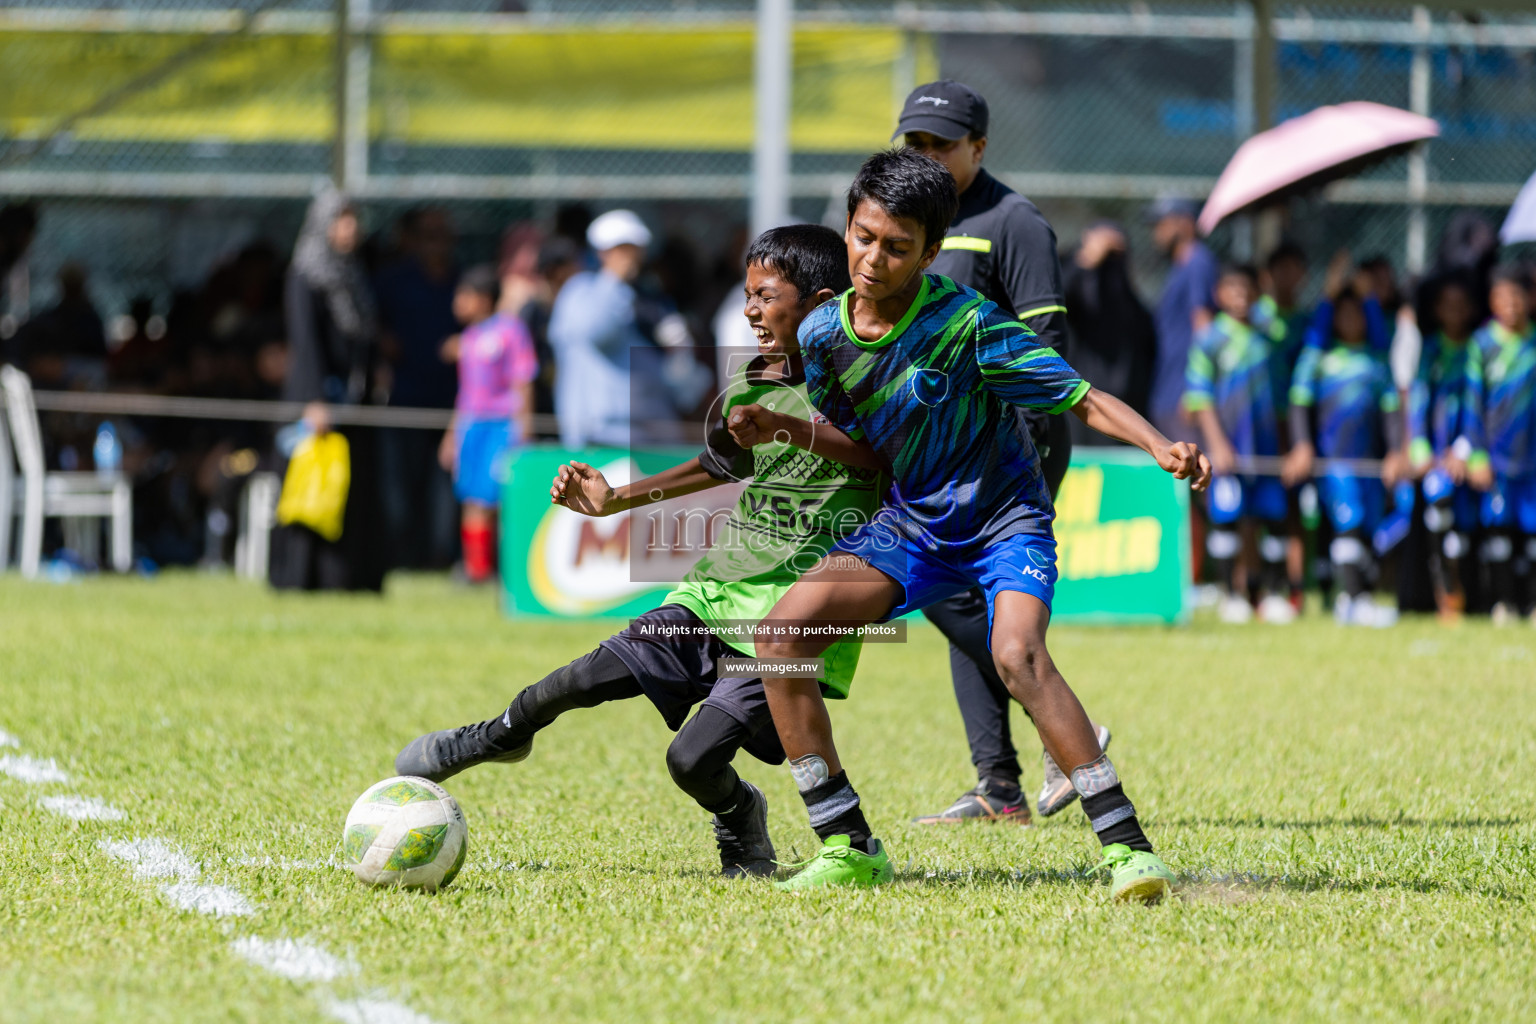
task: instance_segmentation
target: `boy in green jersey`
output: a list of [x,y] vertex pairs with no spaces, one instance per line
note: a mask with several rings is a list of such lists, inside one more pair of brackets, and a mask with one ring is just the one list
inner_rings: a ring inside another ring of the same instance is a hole
[[[874,452],[827,425],[807,398],[796,338],[800,322],[817,306],[849,287],[846,250],[841,236],[821,226],[797,225],[765,231],[747,250],[746,316],[757,337],[759,354],[738,372],[723,397],[720,419],[700,456],[654,476],[614,489],[594,467],[575,461],[561,468],[551,488],[551,500],[583,515],[607,516],[750,477],[750,483],[704,557],[662,604],[584,656],[521,691],[502,714],[483,722],[427,734],[411,742],[396,758],[396,772],[441,781],[477,763],[519,761],[529,756],[535,735],[566,711],[644,695],[678,734],[667,751],[667,765],[676,783],[713,816],[723,875],[771,875],[775,856],[767,831],[765,797],[730,765],[741,748],[772,765],[784,760],[759,678],[719,677],[722,659],[753,657],[755,640],[747,627],[763,620],[801,572],[818,561],[837,540],[868,520],[880,503],[882,480]],[[857,640],[844,640],[826,652],[821,687],[827,697],[846,698],[860,650]],[[726,421],[740,431],[767,409],[785,417],[771,442],[745,449],[732,440]]]

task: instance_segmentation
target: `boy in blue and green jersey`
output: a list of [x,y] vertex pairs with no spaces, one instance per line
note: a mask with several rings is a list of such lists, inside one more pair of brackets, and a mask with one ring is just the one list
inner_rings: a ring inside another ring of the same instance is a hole
[[[1309,274],[1308,260],[1304,250],[1294,241],[1283,241],[1266,259],[1261,284],[1263,293],[1253,307],[1253,324],[1269,337],[1271,345],[1271,384],[1275,394],[1276,409],[1285,409],[1288,404],[1288,391],[1297,360],[1305,342],[1310,313],[1300,300]],[[1302,488],[1291,488],[1287,492],[1286,545],[1285,559],[1290,601],[1294,611],[1299,613],[1304,603],[1306,554],[1305,521],[1303,514]],[[1288,452],[1290,441],[1282,419],[1281,449]]]
[[1408,454],[1411,472],[1421,478],[1424,524],[1430,536],[1429,565],[1437,608],[1443,620],[1456,620],[1465,607],[1462,564],[1471,552],[1470,536],[1477,526],[1478,504],[1472,488],[1466,483],[1465,451],[1459,459],[1453,452],[1454,443],[1461,433],[1469,339],[1474,322],[1475,309],[1469,285],[1453,277],[1440,283],[1430,304],[1433,331],[1424,339],[1418,371],[1408,394]]
[[[989,648],[1009,692],[1025,706],[1055,762],[1066,767],[1100,842],[1115,899],[1155,900],[1168,891],[1173,877],[1155,855],[1080,703],[1052,663],[1044,640],[1056,575],[1053,511],[1034,447],[1010,406],[1073,412],[1094,428],[1147,450],[1174,476],[1204,486],[1210,466],[1194,444],[1172,444],[1124,404],[1089,387],[1057,354],[979,293],[923,272],[937,255],[958,203],[954,180],[943,166],[910,150],[875,154],[863,165],[849,190],[847,230],[851,290],[807,318],[799,333],[810,398],[831,423],[850,437],[865,439],[892,469],[892,488],[877,517],[836,544],[830,555],[793,585],[771,614],[787,634],[758,641],[762,657],[815,658],[826,644],[810,627],[831,622],[862,624],[888,619],[980,585],[988,602]],[[829,718],[814,679],[776,676],[764,682],[782,743],[823,850],[784,886],[794,889],[832,884],[871,884],[874,866],[889,862],[838,759]]]
[[[1294,609],[1282,593],[1286,583],[1285,521],[1288,508],[1287,493],[1277,476],[1242,471],[1242,461],[1280,456],[1281,422],[1273,382],[1275,345],[1270,336],[1253,325],[1252,313],[1258,290],[1256,273],[1249,266],[1224,267],[1215,294],[1220,312],[1190,348],[1183,403],[1200,425],[1216,476],[1209,491],[1207,550],[1225,592],[1220,613],[1225,621],[1246,621],[1257,604],[1265,621],[1284,623],[1294,619]],[[1236,578],[1239,555],[1243,556],[1248,595],[1240,596]]]
[[1357,469],[1329,467],[1319,481],[1319,500],[1335,532],[1329,555],[1341,590],[1334,608],[1338,622],[1382,627],[1396,621],[1396,611],[1377,606],[1369,593],[1375,577],[1370,538],[1385,511],[1384,479],[1389,486],[1402,472],[1402,420],[1399,396],[1384,358],[1370,346],[1364,301],[1351,289],[1346,289],[1323,307],[1330,313],[1328,345],[1309,344],[1300,356],[1290,392],[1290,429],[1295,440],[1286,462],[1286,480],[1297,483],[1311,475],[1316,457],[1343,460],[1383,459],[1382,478],[1360,475]]
[[[762,620],[803,569],[814,563],[840,536],[871,517],[879,504],[883,478],[873,452],[821,424],[808,398],[795,335],[805,315],[847,285],[846,250],[838,234],[818,225],[795,225],[766,231],[748,247],[745,314],[758,340],[759,354],[740,369],[718,403],[721,414],[700,456],[645,479],[612,488],[596,468],[576,461],[561,467],[551,489],[551,500],[583,515],[608,516],[728,483],[750,481],[702,559],[662,603],[583,656],[521,690],[501,714],[485,721],[423,735],[406,746],[395,759],[396,773],[440,781],[481,762],[518,762],[529,756],[535,736],[566,712],[621,699],[648,698],[677,735],[667,751],[666,762],[674,781],[712,816],[723,875],[767,875],[776,870],[763,793],[738,776],[731,763],[741,749],[772,765],[783,761],[760,679],[721,675],[722,661],[752,656],[752,639],[738,628]],[[725,423],[766,406],[778,409],[783,421],[771,442],[746,450],[734,442]],[[827,653],[819,685],[833,698],[846,697],[859,656],[858,640],[842,640]]]
[[1506,267],[1494,273],[1489,296],[1493,319],[1474,334],[1468,350],[1466,399],[1462,419],[1469,481],[1482,492],[1481,519],[1487,533],[1483,554],[1490,571],[1496,622],[1505,622],[1518,613],[1520,577],[1529,576],[1532,559],[1536,556],[1536,332],[1531,325],[1529,283],[1521,272]]

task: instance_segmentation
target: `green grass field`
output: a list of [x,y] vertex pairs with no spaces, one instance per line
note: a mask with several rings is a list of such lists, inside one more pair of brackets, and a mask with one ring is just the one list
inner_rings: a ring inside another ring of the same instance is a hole
[[[411,1020],[410,1011],[439,1022],[961,1020],[1527,1019],[1536,1014],[1536,631],[1413,621],[1386,632],[1346,632],[1316,618],[1296,626],[1054,630],[1052,651],[1092,713],[1115,729],[1114,758],[1160,852],[1184,881],[1179,899],[1152,909],[1112,905],[1091,868],[1097,848],[1077,807],[1039,826],[918,830],[906,818],[942,805],[972,781],[939,636],[922,625],[907,644],[871,647],[850,701],[833,709],[849,774],[898,866],[897,883],[878,891],[785,895],[759,883],[718,880],[707,818],[670,784],[662,758],[670,734],[642,700],[568,716],[542,735],[528,763],[480,768],[449,782],[471,822],[471,855],[458,883],[438,896],[368,890],[332,866],[344,816],[355,795],[390,771],[394,751],[416,733],[490,715],[523,686],[602,639],[613,624],[509,624],[488,597],[426,578],[394,582],[386,599],[277,596],[227,579],[172,575],[58,587],[0,578],[0,728],[17,740],[0,757],[54,759],[70,781],[37,784],[0,776],[0,1021]],[[217,918],[177,908],[161,878],[139,878],[98,844],[155,837],[202,864],[196,882],[233,889],[256,907],[250,916]],[[250,965],[236,943],[247,938],[303,940],[355,968],[330,982],[291,981]],[[743,773],[768,792],[780,856],[807,855],[815,844],[787,771],[744,760]],[[70,821],[40,804],[63,793],[99,799],[125,813],[121,821]]]

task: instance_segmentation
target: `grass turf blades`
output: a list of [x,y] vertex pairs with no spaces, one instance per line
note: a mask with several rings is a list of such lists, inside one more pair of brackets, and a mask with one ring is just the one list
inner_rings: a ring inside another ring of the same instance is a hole
[[[61,588],[0,579],[0,650],[5,651],[5,755],[55,761],[68,783],[0,781],[0,1020],[321,1020],[324,1010],[307,988],[257,970],[232,947],[228,920],[182,910],[97,846],[102,840],[159,837],[203,866],[202,880],[231,887],[258,908],[233,934],[310,942],[358,968],[332,985],[336,1000],[394,999],[445,1024],[485,1020],[818,1020],[832,1013],[884,1019],[1213,1020],[1252,1018],[1429,1019],[1532,1016],[1528,950],[1536,943],[1536,789],[1536,632],[1474,624],[1450,631],[1420,620],[1383,632],[1344,631],[1316,618],[1290,628],[1053,629],[1052,652],[1092,713],[1116,730],[1116,767],[1181,891],[1152,910],[1113,904],[1082,812],[1072,809],[1031,829],[911,827],[906,819],[970,781],[965,745],[949,689],[947,649],[934,631],[914,625],[909,643],[868,648],[850,702],[833,706],[841,748],[897,876],[876,890],[827,889],[791,897],[761,882],[720,880],[708,817],[670,783],[663,758],[669,734],[644,700],[566,716],[524,764],[479,766],[448,784],[470,821],[471,855],[456,883],[437,896],[368,890],[335,866],[345,811],[413,735],[491,715],[522,686],[602,640],[616,624],[507,623],[487,596],[423,578],[393,581],[386,599],[276,595],[228,579],[168,574],[154,581],[101,579]],[[818,849],[788,773],[742,758],[742,772],[768,794],[779,857],[802,860]],[[70,820],[39,801],[74,794],[123,811],[122,821]],[[1015,712],[1015,733],[1034,756],[1032,733]]]

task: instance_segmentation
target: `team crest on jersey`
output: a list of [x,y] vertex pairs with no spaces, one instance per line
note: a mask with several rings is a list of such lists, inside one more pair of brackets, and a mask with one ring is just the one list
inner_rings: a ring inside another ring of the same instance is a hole
[[937,405],[948,396],[948,375],[943,371],[926,368],[916,370],[911,380],[911,387],[914,395],[921,404],[932,407]]

